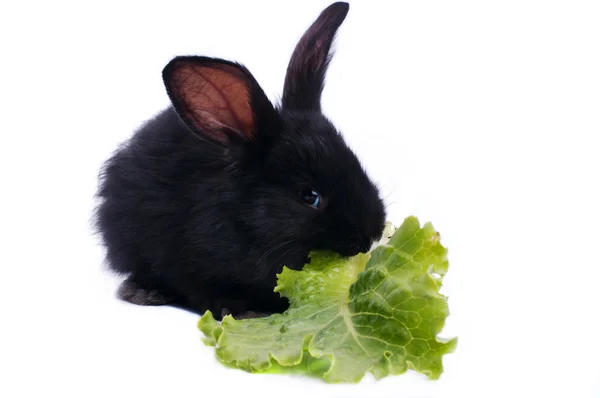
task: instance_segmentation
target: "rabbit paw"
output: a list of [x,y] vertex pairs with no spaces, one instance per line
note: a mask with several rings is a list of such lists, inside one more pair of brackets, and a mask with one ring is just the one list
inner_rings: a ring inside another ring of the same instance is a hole
[[118,298],[124,301],[134,304],[144,306],[157,306],[164,305],[170,302],[171,300],[156,290],[150,290],[142,288],[137,284],[129,279],[127,279],[121,283],[117,293]]
[[235,319],[246,319],[259,318],[268,317],[273,314],[267,313],[257,312],[251,311],[247,311],[247,312],[240,314],[237,316],[235,316]]
[[228,315],[231,315],[233,318],[238,320],[245,319],[259,318],[266,317],[267,317],[273,314],[269,313],[268,313],[249,311],[243,312],[236,314],[232,314],[229,310],[228,308],[223,308],[221,312],[221,318],[223,318]]

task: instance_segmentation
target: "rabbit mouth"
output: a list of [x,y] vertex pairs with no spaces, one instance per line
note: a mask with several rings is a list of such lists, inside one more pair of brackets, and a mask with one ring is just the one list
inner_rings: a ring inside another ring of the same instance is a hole
[[343,257],[351,257],[361,253],[366,253],[372,248],[372,240],[366,237],[354,237],[349,239],[339,238],[334,241],[327,241],[323,240],[311,245],[312,250],[322,250],[331,251]]
[[350,257],[358,255],[360,253],[364,253],[368,252],[371,246],[371,244],[367,245],[356,244],[354,245],[336,249],[333,250],[336,252],[340,255],[344,257]]
[[344,257],[352,257],[360,253],[360,250],[354,249],[348,249],[346,250],[338,251],[338,255],[339,254]]

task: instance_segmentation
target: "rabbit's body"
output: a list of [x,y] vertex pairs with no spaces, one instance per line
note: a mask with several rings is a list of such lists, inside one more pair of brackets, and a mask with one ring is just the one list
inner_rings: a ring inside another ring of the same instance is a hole
[[[274,275],[260,275],[273,270],[261,268],[259,261],[264,264],[272,264],[275,256],[281,257],[288,252],[287,257],[279,259],[292,267],[306,257],[307,253],[297,253],[285,245],[265,256],[266,251],[252,235],[239,233],[245,227],[235,214],[246,210],[238,205],[244,202],[245,187],[253,184],[253,175],[240,176],[231,174],[240,173],[223,155],[224,148],[200,139],[189,130],[172,109],[167,109],[144,126],[106,165],[104,183],[99,196],[106,198],[100,210],[103,234],[111,267],[118,272],[131,275],[131,279],[142,289],[159,292],[170,301],[189,307],[218,306],[218,298],[212,303],[205,302],[205,296],[214,296],[217,291],[225,297],[234,298],[241,285],[251,285],[255,280],[267,277],[273,280]],[[207,290],[215,290],[209,295]]]
[[[243,66],[227,61],[202,57],[177,57],[164,69],[163,76],[173,105],[148,122],[109,159],[103,171],[99,194],[98,227],[106,247],[109,265],[114,271],[129,276],[120,289],[120,297],[138,304],[174,304],[201,313],[209,308],[218,317],[225,307],[235,315],[246,311],[277,312],[286,309],[286,302],[273,292],[277,275],[284,266],[300,270],[312,249],[329,249],[348,256],[365,250],[382,234],[385,212],[378,191],[369,179],[355,156],[332,125],[320,112],[320,98],[331,42],[347,11],[347,5],[336,3],[325,11],[301,40],[290,62],[282,106],[277,109],[273,107],[249,72]],[[322,48],[306,58],[310,41],[319,39]]]

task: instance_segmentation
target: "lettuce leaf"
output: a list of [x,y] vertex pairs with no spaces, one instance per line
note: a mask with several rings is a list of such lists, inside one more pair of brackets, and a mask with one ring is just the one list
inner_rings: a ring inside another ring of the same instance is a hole
[[395,230],[389,223],[380,244],[368,253],[346,259],[328,252],[315,252],[311,254],[311,262],[300,271],[294,271],[285,267],[279,275],[275,290],[290,300],[290,308],[284,313],[262,318],[236,320],[228,314],[219,325],[208,310],[200,320],[198,326],[205,336],[204,343],[216,347],[217,358],[225,365],[257,373],[295,373],[323,378],[327,382],[358,382],[370,371],[377,380],[389,375],[399,375],[411,369],[426,375],[430,379],[438,379],[443,371],[442,356],[455,350],[458,338],[444,339],[438,338],[449,312],[446,296],[440,294],[442,280],[448,269],[447,250],[440,244],[440,236],[429,222],[421,228],[417,218],[409,216],[399,228]]

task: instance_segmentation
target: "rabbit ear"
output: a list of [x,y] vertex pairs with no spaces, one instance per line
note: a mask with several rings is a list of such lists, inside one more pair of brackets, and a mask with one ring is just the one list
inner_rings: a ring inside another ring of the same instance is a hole
[[283,109],[309,110],[320,111],[321,107],[320,103],[327,67],[331,58],[330,49],[336,33],[349,11],[349,4],[344,2],[336,2],[325,9],[307,30],[296,46],[289,63],[285,80],[282,102]]
[[248,70],[241,65],[220,59],[201,57],[175,57],[163,70],[163,79],[169,96],[176,111],[188,126],[198,134],[226,145],[232,140],[251,141],[255,140],[259,122],[275,112],[273,107],[263,91]]

